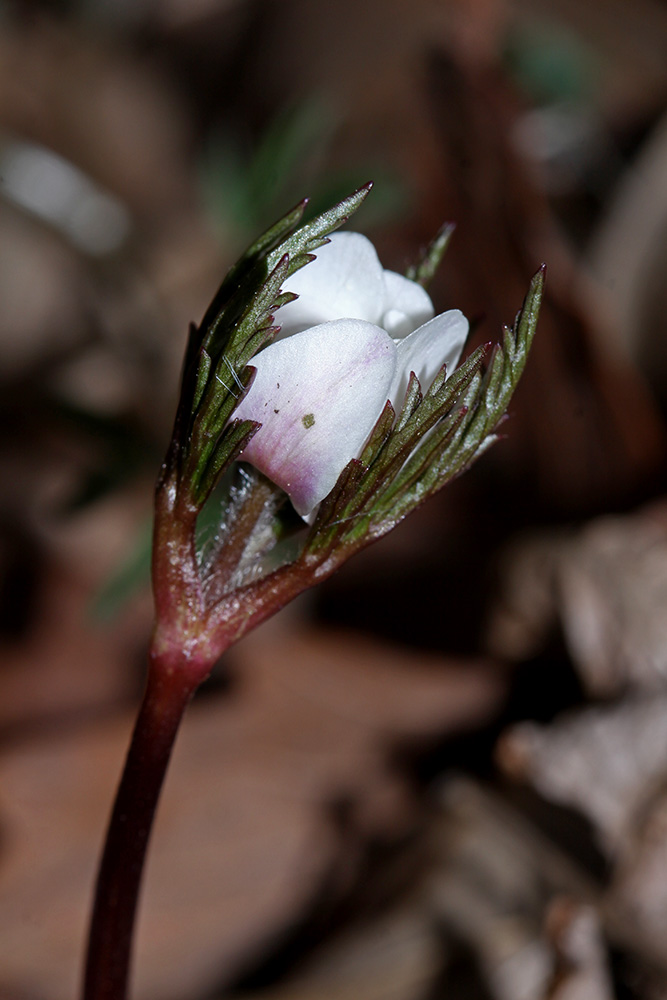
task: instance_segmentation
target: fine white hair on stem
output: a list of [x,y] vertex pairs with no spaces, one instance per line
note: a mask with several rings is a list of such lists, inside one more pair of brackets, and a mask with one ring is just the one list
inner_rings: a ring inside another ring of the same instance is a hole
[[215,377],[220,384],[222,384],[225,389],[236,399],[238,399],[238,395],[223,381],[216,372]]
[[223,354],[223,360],[227,366],[237,386],[241,392],[244,390],[244,386],[237,374],[233,366],[226,355]]

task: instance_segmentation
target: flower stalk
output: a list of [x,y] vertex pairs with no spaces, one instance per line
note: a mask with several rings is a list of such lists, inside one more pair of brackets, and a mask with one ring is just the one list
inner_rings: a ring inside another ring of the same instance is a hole
[[[367,185],[324,214],[302,225],[303,202],[261,237],[229,272],[199,327],[190,329],[174,431],[156,489],[153,563],[155,615],[146,688],[112,814],[98,877],[89,938],[83,1000],[126,1000],[134,925],[143,867],[157,802],[181,719],[192,696],[227,648],[302,592],[327,578],[350,556],[388,532],[422,502],[463,471],[492,444],[524,366],[535,330],[544,277],[543,268],[534,278],[523,307],[500,345],[480,347],[456,368],[468,323],[456,309],[436,317],[424,286],[431,279],[452,232],[445,226],[406,277],[383,270],[370,243],[355,234],[330,235],[359,207],[371,187]],[[200,522],[216,503],[214,538],[202,544]]]
[[180,722],[186,707],[198,684],[178,663],[168,662],[166,658],[152,657],[145,691],[113,809],[97,881],[95,901],[90,927],[83,993],[85,1000],[121,1000],[126,996],[137,902],[147,848],[158,799]]

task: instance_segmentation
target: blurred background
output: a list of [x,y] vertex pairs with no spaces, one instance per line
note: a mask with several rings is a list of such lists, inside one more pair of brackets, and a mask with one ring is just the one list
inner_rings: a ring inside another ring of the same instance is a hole
[[373,238],[385,266],[401,272],[445,220],[458,226],[431,293],[438,310],[458,306],[472,319],[474,344],[497,337],[514,316],[538,264],[548,261],[548,288],[535,346],[500,442],[478,465],[382,541],[230,652],[190,709],[167,781],[147,876],[136,956],[136,1000],[660,1000],[667,997],[667,460],[667,4],[662,0],[230,0],[92,0],[9,3],[0,2],[0,833],[0,1000],[70,1000],[76,991],[96,859],[142,684],[151,617],[148,571],[152,487],[169,434],[187,325],[201,318],[226,269],[250,240],[306,193],[319,210],[371,178],[376,188],[353,224]]

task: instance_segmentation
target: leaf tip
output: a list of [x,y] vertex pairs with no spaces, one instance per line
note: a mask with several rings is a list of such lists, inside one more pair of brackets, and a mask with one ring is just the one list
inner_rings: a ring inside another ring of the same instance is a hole
[[540,297],[542,295],[547,275],[547,266],[546,262],[542,262],[532,278],[530,284],[530,291],[537,292]]
[[358,210],[358,209],[368,196],[374,185],[374,181],[368,181],[353,192],[342,204],[348,203],[352,209],[345,217],[345,221],[347,221],[351,215]]

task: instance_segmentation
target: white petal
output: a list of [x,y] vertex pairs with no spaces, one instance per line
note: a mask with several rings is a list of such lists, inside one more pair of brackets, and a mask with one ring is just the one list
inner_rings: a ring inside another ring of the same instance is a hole
[[288,493],[297,511],[304,516],[329,493],[346,463],[358,455],[385,403],[396,366],[396,347],[390,337],[377,326],[362,321],[345,319],[317,326],[272,344],[252,360],[257,372],[248,394],[235,411],[234,418],[258,420],[263,424],[241,456],[259,469]]
[[434,311],[430,297],[423,287],[399,274],[391,271],[384,271],[385,297],[384,311],[381,324],[393,338],[397,338],[406,336],[433,317]]
[[397,342],[397,362],[395,375],[390,389],[389,398],[397,411],[402,406],[411,370],[415,372],[425,392],[441,366],[446,363],[450,375],[457,363],[468,333],[468,321],[459,310],[451,310],[435,317],[404,339]]
[[322,323],[342,318],[358,319],[379,324],[384,307],[385,291],[382,268],[373,245],[366,237],[354,232],[333,233],[329,243],[318,249],[316,259],[295,273],[285,284],[285,290],[298,294],[299,298],[278,310],[275,321],[282,326],[280,338]]

